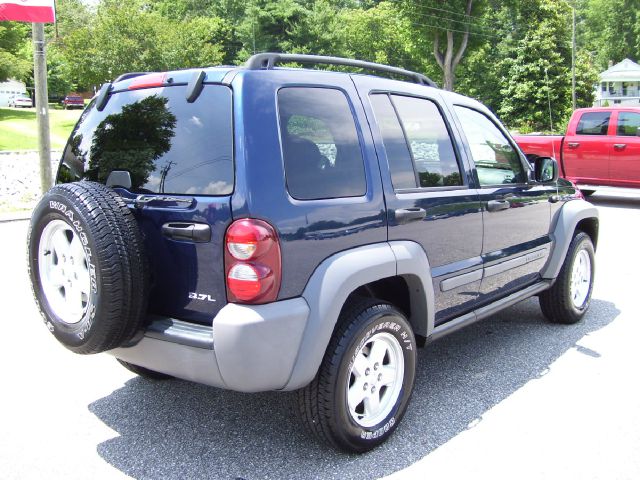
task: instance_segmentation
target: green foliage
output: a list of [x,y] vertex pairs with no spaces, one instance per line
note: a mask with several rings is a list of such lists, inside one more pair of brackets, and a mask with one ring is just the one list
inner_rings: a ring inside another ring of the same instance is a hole
[[617,63],[626,58],[630,58],[634,60],[639,60],[640,46],[640,0],[585,0],[583,15],[584,19],[582,39],[588,50],[595,52],[595,63],[600,70],[606,69],[609,61]]
[[32,64],[29,59],[28,54],[28,45],[30,45],[30,26],[15,22],[0,22],[0,81],[4,81],[10,78],[25,80],[32,68]]

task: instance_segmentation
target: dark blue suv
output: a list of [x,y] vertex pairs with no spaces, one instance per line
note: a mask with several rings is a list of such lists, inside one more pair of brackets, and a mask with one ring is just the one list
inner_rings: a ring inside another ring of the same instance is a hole
[[[82,115],[65,148],[54,187],[43,198],[32,215],[29,242],[29,266],[34,295],[49,330],[70,350],[84,354],[107,351],[133,372],[153,379],[176,377],[237,391],[297,390],[300,416],[318,437],[342,450],[363,452],[381,443],[395,430],[409,403],[415,375],[417,347],[531,296],[539,296],[543,314],[554,323],[574,323],[584,315],[591,299],[598,228],[598,213],[571,183],[558,178],[556,160],[538,157],[531,165],[499,121],[479,102],[439,89],[422,74],[354,60],[300,55],[259,54],[245,65],[148,74],[127,74],[104,86]],[[283,62],[330,64],[369,70],[396,78],[275,66]]]

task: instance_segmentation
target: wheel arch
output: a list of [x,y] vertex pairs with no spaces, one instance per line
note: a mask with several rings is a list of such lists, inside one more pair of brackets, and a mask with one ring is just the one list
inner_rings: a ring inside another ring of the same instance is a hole
[[597,246],[599,225],[599,216],[597,208],[590,203],[584,200],[573,200],[566,203],[558,212],[551,235],[553,243],[553,248],[552,253],[541,273],[542,278],[549,279],[555,279],[558,275],[563,264],[568,250],[576,231],[582,231],[589,235],[595,247]]
[[[417,336],[426,338],[434,327],[434,295],[428,259],[422,247],[414,242],[400,241],[367,245],[338,253],[328,258],[318,266],[309,280],[302,295],[308,304],[310,312],[293,370],[284,390],[292,390],[302,387],[312,380],[316,374],[336,326],[340,313],[351,295],[369,291],[369,296],[380,295],[406,314]],[[392,300],[393,293],[399,295]],[[385,287],[393,289],[385,292]]]

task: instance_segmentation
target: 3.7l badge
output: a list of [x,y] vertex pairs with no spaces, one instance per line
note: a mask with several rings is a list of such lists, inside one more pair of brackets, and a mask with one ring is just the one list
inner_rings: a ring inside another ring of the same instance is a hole
[[189,292],[188,295],[189,299],[196,300],[207,301],[212,302],[216,302],[216,299],[211,298],[211,296],[207,294],[202,294],[195,292]]

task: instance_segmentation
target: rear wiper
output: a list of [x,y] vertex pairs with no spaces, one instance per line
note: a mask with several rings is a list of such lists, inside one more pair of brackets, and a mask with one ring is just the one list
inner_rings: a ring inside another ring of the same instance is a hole
[[134,200],[133,205],[137,208],[141,209],[148,204],[153,202],[164,203],[170,203],[185,204],[187,207],[192,205],[194,202],[194,197],[175,197],[167,196],[145,195],[138,195]]

